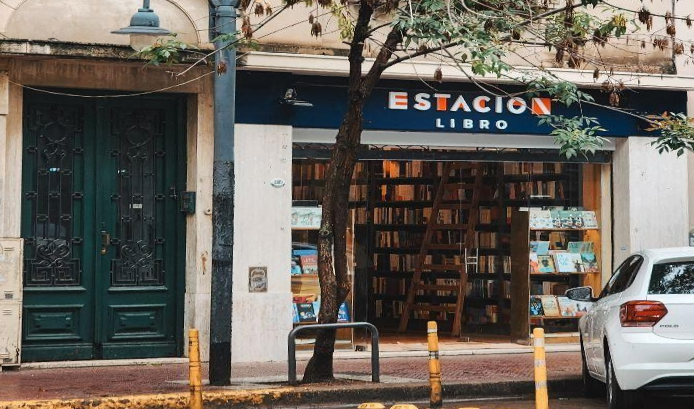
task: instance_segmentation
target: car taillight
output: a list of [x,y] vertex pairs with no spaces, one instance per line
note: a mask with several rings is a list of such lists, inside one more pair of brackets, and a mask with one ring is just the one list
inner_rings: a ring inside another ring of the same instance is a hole
[[620,312],[620,321],[622,327],[652,327],[664,317],[668,312],[667,308],[661,302],[653,301],[630,301],[621,305]]

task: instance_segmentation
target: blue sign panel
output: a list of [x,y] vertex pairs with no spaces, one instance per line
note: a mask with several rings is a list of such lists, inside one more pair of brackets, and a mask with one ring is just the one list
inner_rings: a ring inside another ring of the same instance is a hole
[[[500,134],[548,134],[551,130],[548,126],[538,126],[538,116],[547,114],[596,117],[607,131],[604,136],[618,137],[647,135],[645,122],[633,116],[608,108],[608,96],[598,91],[589,91],[601,106],[590,104],[575,104],[569,107],[545,97],[533,98],[522,96],[522,88],[508,87],[497,95],[488,94],[471,84],[440,84],[430,87],[420,81],[396,81],[382,80],[366,103],[364,110],[364,129],[422,132],[483,133]],[[305,128],[338,128],[347,107],[347,78],[311,77],[263,73],[241,72],[238,78],[237,121],[244,123],[281,124]],[[622,93],[620,109],[643,115],[666,112],[686,112],[686,92],[639,90],[627,90]],[[296,89],[298,98],[311,103],[311,107],[284,105],[279,102],[288,88]]]

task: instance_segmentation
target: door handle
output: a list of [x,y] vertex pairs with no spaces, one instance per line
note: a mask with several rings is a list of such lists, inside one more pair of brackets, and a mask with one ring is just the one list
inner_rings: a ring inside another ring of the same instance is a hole
[[102,241],[101,254],[103,255],[107,254],[108,248],[107,248],[110,244],[111,240],[110,235],[109,233],[105,231],[101,231],[101,237]]

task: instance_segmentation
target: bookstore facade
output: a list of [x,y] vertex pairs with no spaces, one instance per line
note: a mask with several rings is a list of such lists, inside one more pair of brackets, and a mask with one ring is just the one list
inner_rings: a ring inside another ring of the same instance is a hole
[[[436,91],[420,82],[383,81],[367,104],[364,114],[363,146],[350,191],[350,219],[347,233],[352,292],[340,312],[340,321],[367,321],[375,324],[388,340],[407,340],[426,327],[426,320],[437,320],[443,335],[526,342],[533,327],[542,326],[559,340],[575,340],[578,316],[587,308],[562,297],[566,289],[587,284],[598,293],[614,268],[631,251],[648,244],[638,220],[681,196],[686,199],[686,187],[677,187],[664,173],[680,171],[653,152],[637,119],[593,106],[566,107],[543,97],[505,97],[516,90],[510,87],[503,96],[487,94],[471,84],[437,84]],[[268,272],[268,279],[282,280],[288,308],[276,306],[275,321],[284,316],[289,323],[277,325],[286,329],[314,322],[320,304],[316,247],[325,170],[346,97],[344,79],[273,74],[242,73],[242,83],[256,95],[285,95],[290,88],[294,99],[273,110],[263,96],[239,106],[239,121],[246,124],[240,140],[260,134],[265,142],[262,154],[252,157],[258,167],[273,161],[273,133],[284,173],[263,172],[273,185],[280,185],[276,173],[289,176],[279,194],[291,213],[289,225],[273,242],[284,251],[285,271]],[[549,134],[552,129],[538,125],[538,114],[578,115],[580,108],[585,116],[598,117],[611,141],[601,152],[567,159],[561,156]],[[643,91],[622,97],[625,106],[639,113],[686,110],[686,92]],[[351,348],[362,342],[359,335],[346,331],[338,335],[338,347]],[[686,245],[686,226],[672,234],[668,245]],[[659,189],[660,199],[648,201],[639,189]],[[639,181],[638,171],[648,167],[662,172]],[[663,223],[679,223],[675,213]],[[606,100],[605,96],[595,92],[596,101]],[[291,157],[290,176],[285,162]],[[269,245],[264,251],[280,252]]]

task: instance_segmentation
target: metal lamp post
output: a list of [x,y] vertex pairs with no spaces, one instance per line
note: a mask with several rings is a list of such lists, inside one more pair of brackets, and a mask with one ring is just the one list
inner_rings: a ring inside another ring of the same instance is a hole
[[[231,39],[215,41],[216,55],[216,67],[214,105],[214,154],[213,177],[213,210],[212,219],[213,225],[210,336],[209,378],[211,385],[229,385],[231,381],[232,285],[233,265],[234,197],[234,141],[236,62],[236,50],[231,46]],[[159,18],[150,7],[150,0],[143,0],[143,6],[131,19],[130,26],[114,31],[115,34],[130,34],[132,47],[138,50],[150,45],[154,36],[170,35],[170,31],[159,27]],[[208,0],[210,12],[210,40],[215,39],[222,35],[236,33],[237,0]]]
[[[213,212],[212,275],[211,297],[209,383],[219,386],[231,384],[231,345],[233,304],[232,299],[234,216],[234,148],[236,62],[236,50],[229,39],[215,41],[217,75],[215,75],[214,118]],[[210,35],[211,39],[217,39],[224,34],[235,34],[238,0],[209,0],[211,28]]]

